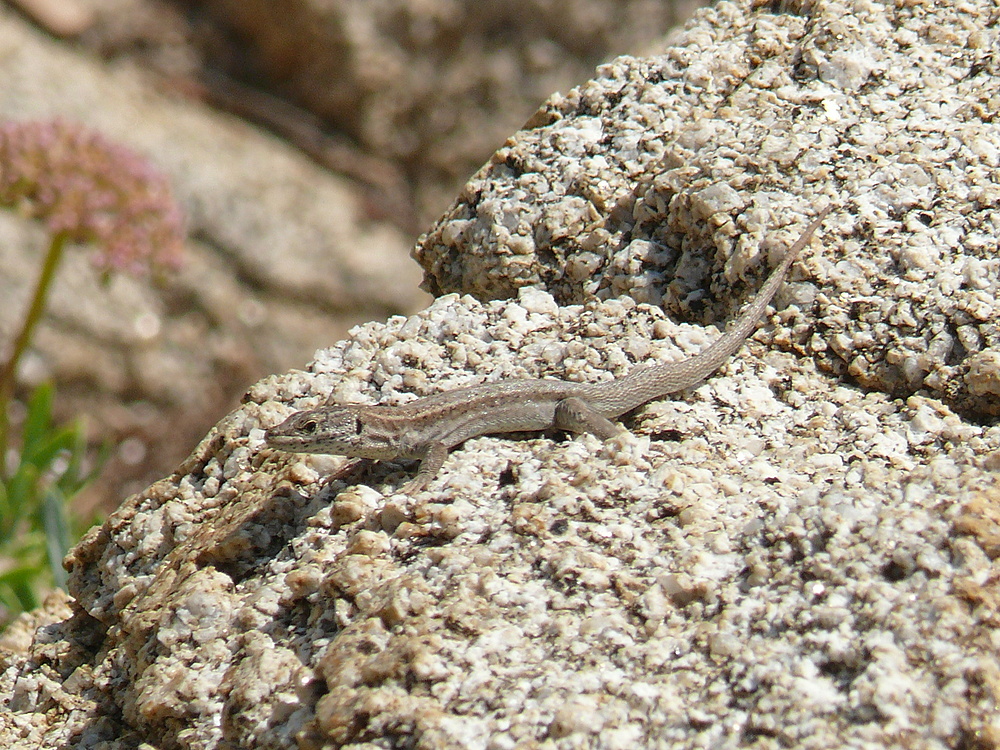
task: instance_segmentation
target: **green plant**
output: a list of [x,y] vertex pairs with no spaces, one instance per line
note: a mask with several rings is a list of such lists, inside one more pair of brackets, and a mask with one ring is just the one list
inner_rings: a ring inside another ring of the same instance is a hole
[[19,364],[41,320],[56,272],[66,247],[83,244],[95,247],[94,263],[106,280],[115,270],[138,274],[178,267],[183,247],[182,217],[165,178],[134,153],[76,124],[58,120],[0,124],[0,205],[45,222],[51,236],[30,301],[6,359],[0,360],[0,605],[11,613],[38,605],[38,590],[49,583],[64,584],[61,560],[76,536],[67,503],[93,477],[97,469],[85,469],[86,446],[80,424],[59,427],[52,422],[53,385],[40,386],[29,398],[18,441],[11,433],[10,408],[16,393]]
[[69,500],[94,478],[103,462],[103,457],[88,461],[87,446],[80,423],[59,427],[52,422],[53,385],[47,383],[36,388],[28,400],[16,465],[0,486],[0,575],[0,605],[10,612],[33,609],[39,605],[38,588],[42,582],[64,587],[66,575],[60,563],[86,526],[71,515]]

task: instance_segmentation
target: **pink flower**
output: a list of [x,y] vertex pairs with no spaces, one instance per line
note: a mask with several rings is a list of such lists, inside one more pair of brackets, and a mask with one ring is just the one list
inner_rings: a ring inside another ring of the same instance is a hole
[[53,234],[63,233],[70,241],[92,243],[99,248],[94,263],[103,271],[126,271],[137,275],[149,270],[174,269],[180,265],[183,252],[183,218],[165,177],[134,152],[78,125],[57,119],[50,121],[9,122],[0,124],[0,206],[12,206],[29,216],[43,220]]

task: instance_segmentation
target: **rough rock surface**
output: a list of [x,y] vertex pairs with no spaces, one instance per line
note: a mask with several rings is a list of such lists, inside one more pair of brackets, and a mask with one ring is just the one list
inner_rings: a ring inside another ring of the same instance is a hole
[[[66,619],[61,600],[28,645],[22,627],[0,663],[0,743],[7,747],[173,748],[1000,747],[1000,486],[1000,427],[990,423],[986,396],[948,397],[929,384],[904,391],[839,376],[840,337],[865,343],[867,322],[874,352],[905,334],[915,347],[939,334],[948,314],[980,292],[987,310],[997,294],[996,205],[973,180],[996,165],[986,113],[997,92],[995,5],[984,0],[957,8],[827,2],[782,15],[731,2],[703,12],[662,58],[620,61],[540,114],[560,116],[515,138],[509,149],[541,172],[543,143],[558,142],[578,158],[556,169],[591,206],[573,202],[536,233],[521,231],[527,205],[566,206],[531,180],[519,187],[503,154],[454,212],[493,189],[461,231],[419,250],[434,283],[495,300],[446,293],[420,314],[359,326],[302,372],[264,379],[174,473],[129,500],[68,557],[75,616]],[[835,209],[800,261],[768,324],[718,376],[674,399],[655,401],[624,420],[632,435],[611,444],[580,437],[477,438],[453,452],[439,477],[414,498],[393,495],[413,465],[284,455],[264,448],[262,431],[291,412],[327,401],[397,403],[444,389],[512,376],[603,380],[645,362],[689,355],[718,335],[700,325],[672,322],[681,313],[718,323],[731,315],[816,209],[830,203]],[[979,81],[960,109],[932,89],[921,121],[905,120],[904,89],[857,121],[847,115],[854,102],[914,64],[926,80]],[[936,132],[950,132],[967,174],[965,229],[947,242],[933,211],[949,204],[948,164],[936,163]],[[716,97],[736,104],[689,116],[655,137],[684,92]],[[970,355],[982,384],[997,378],[993,328],[968,321],[985,346]],[[649,100],[665,115],[645,125],[604,117],[602,108]],[[489,235],[501,241],[492,261],[460,241],[461,233]],[[927,207],[904,180],[916,165],[929,175]],[[911,136],[907,149],[880,134],[903,118]],[[772,136],[755,145],[748,131],[729,132],[749,117]],[[593,268],[570,284],[549,261]],[[877,77],[853,75],[865,52],[879,61]],[[893,293],[905,284],[911,293],[910,319]],[[761,147],[786,166],[762,172]],[[690,148],[690,175],[668,156]],[[610,184],[597,193],[586,170],[599,170]],[[518,267],[541,283],[524,286]],[[757,77],[738,74],[750,58]],[[862,181],[854,159],[872,170]]]
[[[1000,105],[1000,78],[995,31],[969,7],[939,11],[932,21],[908,9],[875,3],[853,6],[823,3],[825,21],[817,25],[810,15],[784,17],[779,25],[764,16],[747,29],[748,38],[729,33],[740,6],[723,3],[714,13],[718,25],[695,27],[661,58],[620,60],[602,69],[602,76],[564,96],[556,96],[467,184],[462,196],[416,247],[428,291],[470,293],[480,298],[507,298],[522,286],[542,284],[563,304],[628,295],[690,317],[692,304],[710,321],[730,316],[738,300],[731,295],[705,296],[717,266],[704,247],[716,247],[727,289],[756,264],[762,240],[789,207],[808,215],[822,193],[837,192],[846,242],[823,270],[821,331],[808,350],[827,367],[867,387],[902,397],[923,388],[965,414],[1000,416],[1000,295],[996,295],[1000,265],[995,249],[1000,228],[1000,133],[989,120]],[[899,64],[919,43],[919,64]],[[998,8],[984,5],[982,12],[996,20]],[[841,18],[827,16],[835,6],[845,8]]]

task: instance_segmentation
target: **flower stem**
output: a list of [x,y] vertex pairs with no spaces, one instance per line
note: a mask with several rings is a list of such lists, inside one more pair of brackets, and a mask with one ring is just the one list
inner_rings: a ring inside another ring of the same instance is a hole
[[0,479],[7,480],[7,451],[9,443],[9,417],[8,410],[15,391],[17,370],[20,360],[27,348],[44,311],[46,299],[57,268],[60,262],[67,237],[65,232],[57,232],[52,238],[33,296],[9,357],[0,370]]

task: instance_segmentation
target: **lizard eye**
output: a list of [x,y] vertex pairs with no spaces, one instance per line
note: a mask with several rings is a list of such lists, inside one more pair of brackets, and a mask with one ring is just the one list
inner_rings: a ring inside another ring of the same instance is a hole
[[301,431],[307,434],[311,434],[315,432],[317,428],[318,424],[316,420],[310,419],[302,424],[300,428]]
[[355,435],[361,435],[363,430],[363,425],[360,419],[356,417],[355,420]]

